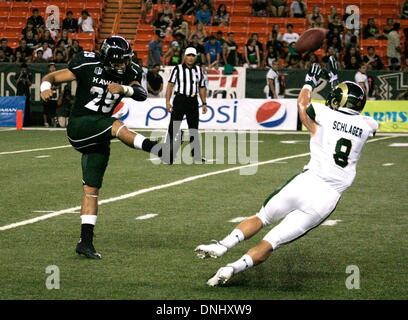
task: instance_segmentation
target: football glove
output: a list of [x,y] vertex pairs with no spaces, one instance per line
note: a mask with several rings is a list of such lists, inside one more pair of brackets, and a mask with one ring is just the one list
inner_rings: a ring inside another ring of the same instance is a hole
[[318,63],[314,63],[309,69],[307,74],[305,78],[305,84],[309,85],[314,89],[320,84],[320,80],[319,82],[322,72],[322,70],[319,64]]
[[339,82],[338,77],[338,69],[337,62],[334,56],[330,56],[329,59],[328,65],[327,65],[329,80],[332,90],[333,89],[336,87]]

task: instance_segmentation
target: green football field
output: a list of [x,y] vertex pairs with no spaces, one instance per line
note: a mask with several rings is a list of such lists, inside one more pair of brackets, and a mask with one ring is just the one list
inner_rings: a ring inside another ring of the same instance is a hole
[[[112,143],[111,159],[100,195],[101,204],[94,243],[104,259],[96,261],[77,256],[74,251],[80,232],[79,206],[81,198],[80,154],[68,146],[64,131],[25,130],[21,131],[0,131],[0,299],[368,299],[408,299],[408,147],[389,146],[395,143],[408,144],[408,136],[377,136],[366,146],[358,166],[356,179],[352,187],[345,192],[336,210],[328,219],[334,224],[319,226],[304,237],[276,251],[267,262],[235,277],[225,287],[209,288],[205,282],[220,267],[237,259],[262,238],[270,227],[235,248],[219,260],[198,260],[192,250],[199,244],[222,238],[236,225],[230,220],[255,214],[267,196],[301,170],[308,160],[308,136],[303,134],[259,134],[257,140],[259,165],[255,175],[240,175],[238,168],[244,164],[166,165],[151,164],[146,153],[128,148],[120,143]],[[358,266],[360,278],[360,289],[348,289],[345,284],[350,274],[346,272],[347,266]],[[60,288],[48,290],[46,268],[53,265],[59,268]],[[150,214],[146,219],[135,219]]]

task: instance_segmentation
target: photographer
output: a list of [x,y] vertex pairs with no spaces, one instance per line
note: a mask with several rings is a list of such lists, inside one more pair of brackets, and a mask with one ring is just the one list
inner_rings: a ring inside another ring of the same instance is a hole
[[30,108],[30,88],[32,84],[32,74],[28,71],[28,67],[26,63],[22,63],[24,64],[21,64],[21,68],[20,72],[16,77],[16,96],[25,96],[26,98],[24,116],[24,126],[26,126],[30,125],[30,119],[31,115]]
[[[60,86],[54,86],[51,88],[53,91],[53,95],[49,100],[45,101],[43,101],[43,116],[44,126],[46,127],[50,127],[50,125],[54,127],[56,127],[57,123],[56,116],[57,102],[59,94]],[[56,67],[55,63],[50,63],[48,69],[48,73],[50,73],[56,71]]]
[[57,107],[56,114],[58,122],[59,127],[66,128],[68,124],[70,114],[72,107],[74,103],[74,98],[71,93],[71,89],[67,87],[65,87],[63,93],[59,98],[57,102]]

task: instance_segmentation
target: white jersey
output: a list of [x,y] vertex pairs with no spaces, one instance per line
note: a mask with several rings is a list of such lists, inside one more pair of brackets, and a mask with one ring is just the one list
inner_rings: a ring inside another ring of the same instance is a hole
[[307,110],[308,115],[318,124],[317,130],[310,140],[310,145],[311,159],[304,169],[309,169],[340,193],[347,189],[353,183],[356,173],[356,165],[359,159],[364,145],[369,136],[373,136],[378,128],[378,124],[373,118],[365,116],[351,114],[341,111],[336,111],[322,105],[310,105]]

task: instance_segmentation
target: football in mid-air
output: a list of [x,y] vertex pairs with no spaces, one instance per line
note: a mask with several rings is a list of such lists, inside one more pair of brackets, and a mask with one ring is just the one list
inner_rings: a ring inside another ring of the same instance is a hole
[[302,54],[306,52],[310,53],[315,51],[319,49],[323,44],[324,40],[326,36],[327,30],[323,28],[311,28],[302,33],[300,37],[296,43],[295,46],[296,51],[300,54]]

